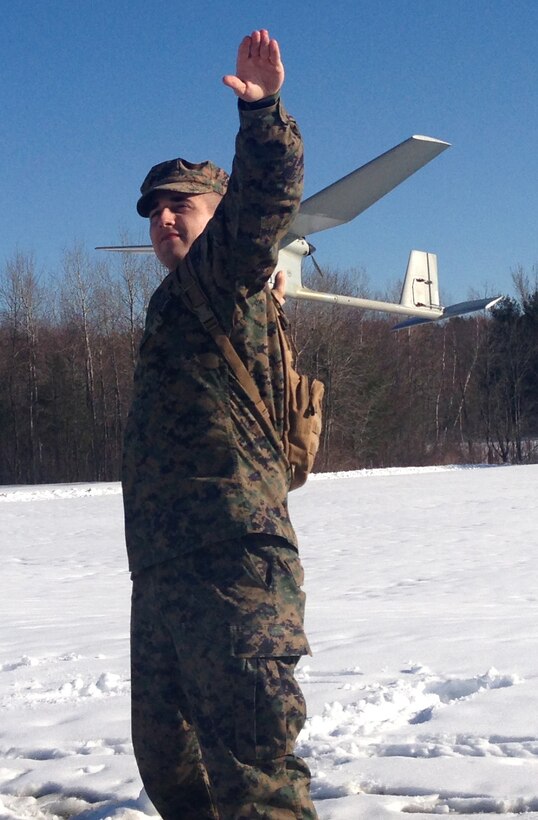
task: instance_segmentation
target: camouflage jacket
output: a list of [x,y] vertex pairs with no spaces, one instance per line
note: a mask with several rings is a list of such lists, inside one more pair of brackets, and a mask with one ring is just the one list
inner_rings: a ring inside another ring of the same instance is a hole
[[[135,376],[133,401],[125,433],[122,482],[123,486],[127,546],[130,570],[134,572],[206,545],[258,532],[282,537],[294,546],[297,542],[287,509],[288,466],[278,442],[268,439],[260,428],[249,402],[208,332],[180,298],[175,270],[165,278],[150,300]],[[265,283],[276,266],[279,243],[297,212],[302,192],[303,167],[302,144],[297,125],[278,101],[262,109],[240,109],[240,127],[228,190],[211,221],[190,249],[190,261],[217,317],[255,381],[270,410],[277,432],[282,429],[283,401],[283,376],[274,305]]]

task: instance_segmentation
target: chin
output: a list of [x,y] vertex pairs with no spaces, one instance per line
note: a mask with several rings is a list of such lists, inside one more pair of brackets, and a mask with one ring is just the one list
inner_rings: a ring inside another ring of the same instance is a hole
[[179,262],[186,257],[186,251],[184,252],[177,249],[174,253],[160,254],[156,254],[159,261],[162,265],[170,271],[174,270]]
[[183,258],[184,257],[175,257],[172,259],[170,259],[165,262],[165,261],[162,262],[163,266],[170,272],[174,271],[179,263]]

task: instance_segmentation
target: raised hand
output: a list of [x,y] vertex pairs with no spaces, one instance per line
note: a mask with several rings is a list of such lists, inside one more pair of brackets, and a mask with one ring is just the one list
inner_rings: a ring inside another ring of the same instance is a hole
[[236,75],[227,75],[223,77],[224,84],[231,88],[239,98],[247,102],[255,102],[278,92],[284,81],[285,72],[280,56],[280,51],[277,41],[271,38],[267,30],[254,30],[251,35],[244,38],[239,46],[237,58]]

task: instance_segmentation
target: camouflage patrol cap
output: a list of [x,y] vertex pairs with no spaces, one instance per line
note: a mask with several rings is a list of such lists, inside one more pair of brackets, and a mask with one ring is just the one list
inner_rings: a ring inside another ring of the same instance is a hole
[[142,195],[137,203],[137,212],[144,217],[149,216],[153,194],[158,191],[170,191],[194,194],[213,192],[223,195],[226,191],[229,177],[227,173],[210,161],[206,161],[199,163],[192,163],[181,158],[177,158],[160,163],[152,167],[144,180],[140,189]]

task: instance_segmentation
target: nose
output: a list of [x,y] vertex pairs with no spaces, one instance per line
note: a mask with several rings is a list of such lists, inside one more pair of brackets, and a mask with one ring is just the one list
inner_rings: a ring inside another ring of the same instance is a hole
[[173,211],[168,207],[164,206],[160,213],[160,224],[163,226],[169,226],[175,224],[175,215]]

